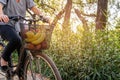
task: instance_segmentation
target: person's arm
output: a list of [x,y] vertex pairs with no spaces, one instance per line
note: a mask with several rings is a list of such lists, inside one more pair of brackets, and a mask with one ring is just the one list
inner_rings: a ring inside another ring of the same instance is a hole
[[2,11],[3,7],[3,4],[0,3],[0,14],[3,14],[3,9]]
[[42,12],[35,6],[34,6],[30,8],[36,15],[42,15]]
[[3,13],[3,5],[4,4],[0,3],[0,22],[5,22],[6,24],[9,20],[8,16]]
[[50,19],[44,16],[40,10],[35,6],[34,6],[31,8],[32,12],[33,12],[37,15],[43,18],[43,21],[50,23]]

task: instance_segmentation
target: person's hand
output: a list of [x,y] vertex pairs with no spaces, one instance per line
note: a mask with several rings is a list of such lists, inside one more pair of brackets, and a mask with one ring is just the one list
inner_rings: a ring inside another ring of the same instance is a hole
[[50,17],[47,16],[45,17],[44,18],[47,23],[51,24],[52,19],[51,21]]
[[51,24],[52,19],[51,21],[50,17],[41,15],[40,15],[40,19],[44,22]]
[[8,16],[3,14],[0,14],[0,22],[5,22],[6,24],[9,20]]

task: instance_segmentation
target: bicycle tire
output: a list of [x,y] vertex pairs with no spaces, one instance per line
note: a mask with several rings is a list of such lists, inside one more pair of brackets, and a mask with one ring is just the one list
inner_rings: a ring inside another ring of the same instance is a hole
[[[24,80],[62,80],[61,76],[58,70],[58,69],[55,64],[52,60],[53,59],[50,59],[47,55],[42,53],[38,53],[36,56],[32,57],[27,57],[25,61],[24,72],[25,73],[24,76]],[[41,61],[43,62],[41,64],[43,65],[38,64],[40,60]],[[50,71],[48,72],[47,73],[46,75],[46,70],[47,71]],[[44,65],[45,68],[43,68]],[[43,72],[44,69],[45,72]],[[42,72],[44,73],[41,73]],[[48,74],[49,73],[51,74]],[[54,75],[51,75],[52,74]]]

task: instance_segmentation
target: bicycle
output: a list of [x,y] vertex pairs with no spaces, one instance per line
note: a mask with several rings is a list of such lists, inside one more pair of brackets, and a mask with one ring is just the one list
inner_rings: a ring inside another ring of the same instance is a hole
[[[58,69],[53,61],[47,54],[43,53],[43,52],[42,48],[41,50],[33,50],[26,48],[27,41],[26,43],[23,38],[23,45],[21,49],[21,51],[18,62],[17,64],[13,65],[10,68],[7,72],[8,73],[4,74],[0,73],[1,75],[5,76],[7,80],[62,80],[61,76],[58,70]],[[28,25],[26,26],[30,29],[29,30],[31,29],[29,28],[36,29],[37,26],[41,26],[41,25],[38,25],[37,22],[41,20],[42,18],[41,16],[40,19],[36,19],[35,16],[32,16],[32,19],[27,19],[20,16],[13,16],[9,18],[11,19],[17,22],[17,21],[21,20],[25,20],[23,21],[27,22],[27,24],[25,23],[21,23],[24,25]],[[24,36],[24,32],[25,31],[21,32],[21,36],[23,34]],[[47,26],[50,27],[50,25],[42,25],[43,26]],[[24,30],[24,27],[22,27],[21,30]],[[25,49],[27,54],[24,53],[24,51]],[[0,50],[0,53],[3,49],[1,48],[2,50]],[[48,28],[49,30],[51,29],[49,28]],[[4,44],[4,42],[1,43]],[[1,45],[2,46],[4,47],[5,46]],[[51,31],[50,33],[52,33]]]

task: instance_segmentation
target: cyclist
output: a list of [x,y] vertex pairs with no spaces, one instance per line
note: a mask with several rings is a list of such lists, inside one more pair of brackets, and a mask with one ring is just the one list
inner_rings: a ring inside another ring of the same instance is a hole
[[[16,23],[15,21],[9,19],[8,16],[12,16],[19,15],[23,17],[25,17],[26,10],[29,9],[36,14],[40,16],[42,15],[41,11],[37,8],[33,0],[7,0],[9,1],[5,0],[0,0],[0,34],[4,39],[8,40],[8,43],[3,52],[1,56],[1,62],[0,60],[1,70],[4,72],[6,72],[8,68],[9,62],[11,59],[11,55],[14,50],[17,50],[19,55],[20,51],[20,49],[22,45],[21,38],[17,32],[20,32],[20,21]],[[44,18],[46,19],[44,20],[47,20],[49,23],[49,19]]]

